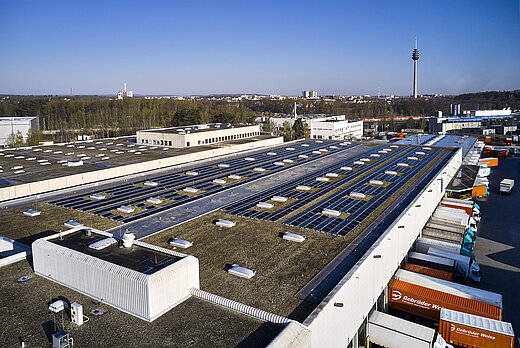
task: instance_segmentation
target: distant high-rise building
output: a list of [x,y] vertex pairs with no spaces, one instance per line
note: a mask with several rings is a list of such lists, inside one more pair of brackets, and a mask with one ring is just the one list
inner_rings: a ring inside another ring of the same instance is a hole
[[318,98],[318,93],[315,91],[310,91],[304,90],[302,93],[302,98]]
[[127,91],[126,85],[126,81],[124,84],[124,89],[123,91],[119,91],[117,95],[117,99],[130,98],[134,97],[133,96],[133,92],[131,91]]
[[417,37],[415,37],[415,44],[414,49],[412,55],[412,59],[414,62],[414,72],[413,91],[413,97],[416,98],[417,98],[417,62],[419,58],[419,55],[417,47]]

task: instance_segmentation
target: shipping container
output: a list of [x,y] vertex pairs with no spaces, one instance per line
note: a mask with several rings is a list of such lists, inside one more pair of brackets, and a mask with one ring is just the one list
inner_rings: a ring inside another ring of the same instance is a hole
[[445,198],[441,201],[440,205],[442,206],[454,208],[464,210],[464,212],[470,216],[472,216],[474,212],[474,205],[473,201],[469,200],[462,200],[450,198]]
[[440,316],[440,308],[446,308],[461,311],[468,313],[482,316],[497,320],[501,320],[501,308],[482,302],[454,295],[446,292],[440,291],[417,285],[396,279],[392,279],[388,287],[388,303],[390,307],[429,319],[438,321]]
[[480,186],[474,186],[472,190],[472,197],[481,197],[486,195],[487,193],[487,187],[486,185],[482,185]]
[[488,167],[498,166],[498,158],[494,157],[490,157],[486,158],[481,158],[479,161],[479,163],[485,163],[489,166]]
[[514,332],[511,324],[506,322],[499,321],[462,312],[442,308],[440,311],[439,334],[443,336],[446,341],[463,347],[480,348],[514,348]]
[[417,273],[422,274],[436,278],[443,279],[448,281],[452,281],[453,279],[453,272],[445,271],[429,267],[419,265],[405,262],[401,267],[402,269],[413,272]]
[[443,337],[436,332],[436,330],[384,313],[375,310],[369,317],[367,329],[367,336],[368,341],[383,347],[390,348],[412,347],[417,348],[454,348],[450,345],[447,345]]

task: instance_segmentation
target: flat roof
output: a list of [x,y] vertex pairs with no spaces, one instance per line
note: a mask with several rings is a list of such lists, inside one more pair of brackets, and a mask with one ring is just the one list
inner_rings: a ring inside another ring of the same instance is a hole
[[[82,347],[119,347],[123,341],[127,347],[149,346],[158,347],[170,346],[179,347],[264,347],[282,330],[283,326],[267,323],[192,297],[181,303],[152,322],[147,322],[92,299],[85,295],[35,274],[28,261],[25,260],[0,268],[0,294],[0,306],[5,309],[2,314],[3,329],[0,333],[0,341],[9,346],[20,345],[19,337],[23,337],[27,346],[36,347],[49,346],[49,338],[55,331],[52,316],[48,309],[51,299],[61,299],[82,304],[84,313],[90,320],[81,326],[72,325],[65,315],[65,330],[73,337],[75,345]],[[16,282],[22,276],[33,277],[26,282]],[[61,326],[61,319],[56,315],[56,323]]]
[[216,123],[211,124],[186,126],[156,129],[142,130],[138,132],[160,133],[179,134],[184,135],[194,133],[198,133],[212,131],[216,131],[230,129],[237,129],[247,127],[256,126],[253,124],[234,124]]
[[91,236],[87,236],[84,230],[68,234],[61,237],[49,240],[49,242],[101,259],[108,262],[146,274],[151,274],[181,259],[175,256],[140,246],[134,244],[132,247],[128,248],[121,247],[117,242],[100,250],[96,250],[89,247],[92,243],[108,238],[105,236],[99,235],[92,232]]
[[[198,152],[239,144],[268,139],[274,137],[262,135],[249,138],[206,145],[183,148],[175,148],[157,145],[143,144],[137,144],[134,136],[123,139],[100,139],[78,142],[0,150],[0,178],[0,188],[50,179],[122,166]],[[66,161],[76,161],[82,159],[84,165],[78,166],[67,166]]]

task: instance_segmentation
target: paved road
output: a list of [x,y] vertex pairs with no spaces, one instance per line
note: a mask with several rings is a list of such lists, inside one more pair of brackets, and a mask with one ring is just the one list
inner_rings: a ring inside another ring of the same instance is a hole
[[[516,335],[520,334],[520,298],[519,294],[520,284],[520,228],[519,224],[520,212],[520,157],[515,158],[499,159],[499,167],[493,167],[490,179],[490,197],[476,201],[481,207],[482,217],[478,232],[478,236],[475,247],[475,256],[482,270],[482,281],[477,287],[503,294],[503,321],[512,322]],[[504,178],[511,178],[515,180],[515,186],[511,195],[500,195],[499,190],[499,183]]]
[[316,171],[317,175],[321,172],[324,167],[336,164],[370,149],[363,146],[357,146],[314,160],[268,176],[263,177],[254,181],[201,199],[146,218],[113,228],[110,232],[117,234],[121,231],[127,230],[135,234],[137,239],[143,238],[211,212],[238,200],[244,199],[259,192],[281,185],[288,181],[307,175],[312,171]]

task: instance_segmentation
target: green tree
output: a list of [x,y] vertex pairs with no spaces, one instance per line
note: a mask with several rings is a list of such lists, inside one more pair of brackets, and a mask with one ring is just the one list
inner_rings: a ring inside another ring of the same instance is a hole
[[32,132],[30,129],[27,134],[27,145],[30,146],[34,146],[39,145],[42,139],[42,135],[40,131],[38,131]]
[[291,126],[290,122],[286,121],[282,124],[281,128],[278,129],[278,135],[284,137],[284,141],[289,141],[294,140],[294,132],[292,127]]
[[8,137],[6,141],[7,148],[8,147],[14,147],[12,148],[22,147],[24,144],[23,133],[22,135],[21,131],[17,131],[17,133],[11,133]]
[[264,132],[273,133],[276,129],[276,123],[270,118],[268,118],[266,122],[262,124],[262,129]]
[[310,136],[310,130],[307,123],[305,122],[300,118],[299,118],[297,119],[296,119],[292,127],[294,138],[295,139],[309,138]]

